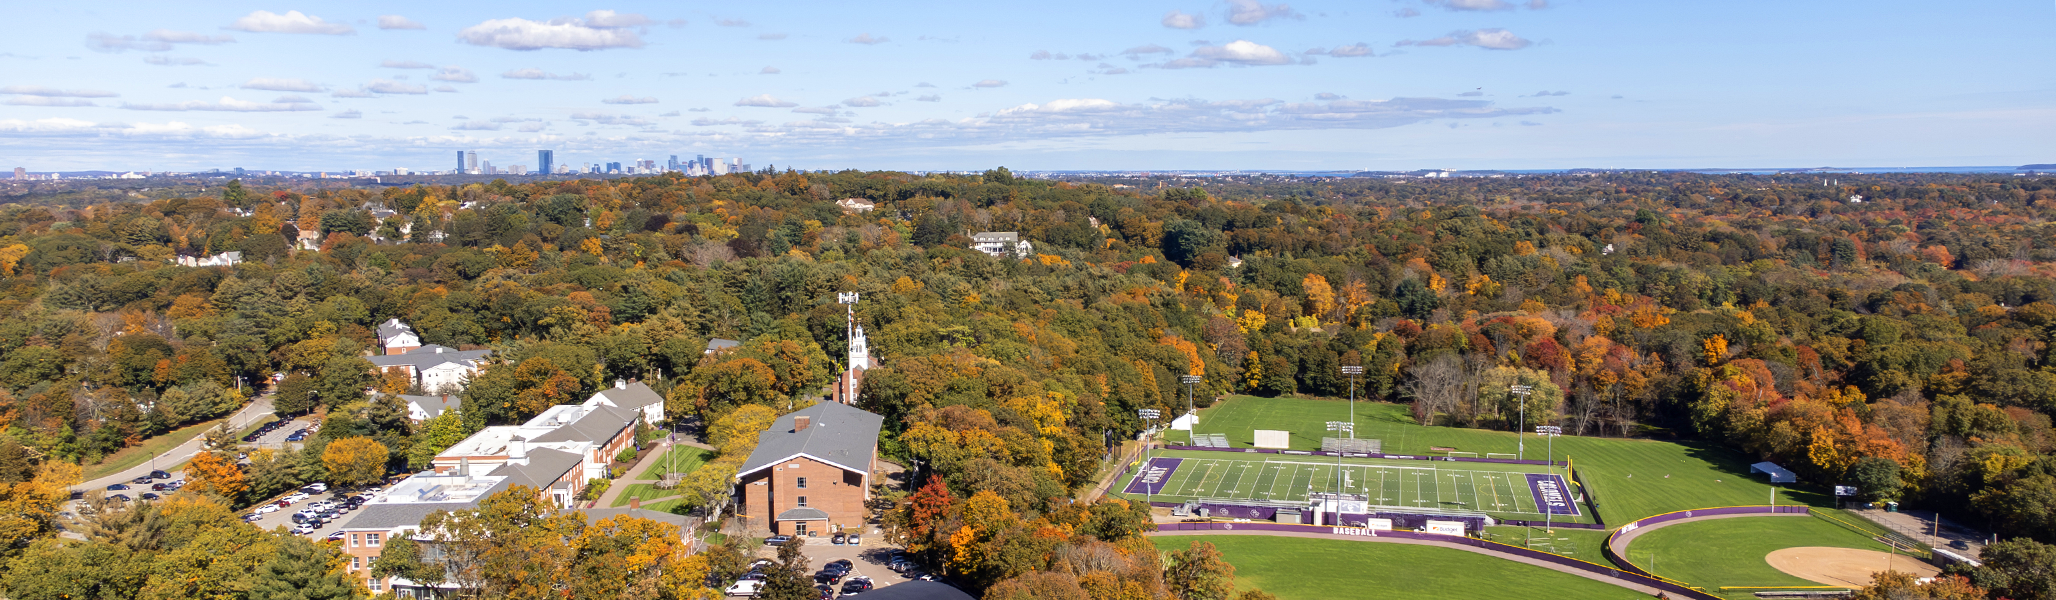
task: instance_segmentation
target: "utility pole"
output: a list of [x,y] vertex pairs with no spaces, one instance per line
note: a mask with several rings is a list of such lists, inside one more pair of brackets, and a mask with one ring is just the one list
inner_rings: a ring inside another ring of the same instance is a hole
[[1517,450],[1519,459],[1524,460],[1525,413],[1525,409],[1528,402],[1528,398],[1532,392],[1532,386],[1516,384],[1509,387],[1511,394],[1521,397],[1520,410],[1520,424],[1517,430]]
[[[1363,372],[1363,366],[1341,366],[1341,373],[1348,376],[1350,380],[1349,413],[1349,422],[1354,425],[1353,409],[1357,379]],[[1350,432],[1350,438],[1353,439],[1353,426]]]

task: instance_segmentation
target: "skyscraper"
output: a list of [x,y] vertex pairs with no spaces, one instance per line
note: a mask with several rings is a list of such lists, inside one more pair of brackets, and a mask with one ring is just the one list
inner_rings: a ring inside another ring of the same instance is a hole
[[468,164],[465,171],[476,173],[479,169],[479,160],[475,151],[470,151],[465,153]]
[[553,151],[546,149],[538,151],[538,174],[547,175],[554,173]]
[[27,180],[25,168],[21,167],[15,167],[13,173],[13,179],[17,181]]
[[467,170],[466,163],[466,152],[461,150],[457,152],[457,163],[455,171],[459,173],[463,173]]

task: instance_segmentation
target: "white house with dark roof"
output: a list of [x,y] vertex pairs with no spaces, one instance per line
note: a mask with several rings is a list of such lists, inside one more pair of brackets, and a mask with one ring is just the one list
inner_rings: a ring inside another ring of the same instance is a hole
[[485,366],[491,350],[461,351],[443,346],[430,344],[402,354],[367,357],[369,361],[382,372],[404,372],[414,379],[421,389],[434,393],[454,393],[462,390],[469,378]]
[[404,354],[422,346],[421,340],[411,327],[395,318],[377,326],[377,333],[380,341],[380,345],[386,355],[393,355]]
[[439,416],[446,412],[458,410],[460,403],[460,399],[453,395],[414,395],[400,394],[398,398],[407,403],[410,421],[417,423]]
[[640,411],[643,422],[653,424],[661,422],[665,419],[664,406],[664,398],[648,386],[640,381],[632,382],[617,380],[612,388],[603,389],[585,402],[584,407],[605,406]]
[[1019,232],[981,232],[973,235],[970,249],[976,250],[996,258],[1024,258],[1032,255],[1032,243],[1020,239]]
[[841,403],[825,402],[779,417],[770,428],[759,436],[758,446],[738,469],[735,482],[738,514],[746,519],[751,529],[790,535],[822,535],[846,528],[860,528],[866,517],[872,474],[875,470],[877,441],[883,417]]

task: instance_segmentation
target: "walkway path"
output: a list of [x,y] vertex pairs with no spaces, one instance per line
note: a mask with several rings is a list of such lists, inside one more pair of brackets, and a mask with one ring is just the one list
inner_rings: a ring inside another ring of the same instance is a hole
[[1108,473],[1092,488],[1079,497],[1081,503],[1090,504],[1106,494],[1120,479],[1126,472],[1124,466],[1136,460],[1150,446],[1147,444],[1136,444],[1134,448],[1112,465]]
[[1348,536],[1309,532],[1275,531],[1169,530],[1147,533],[1151,536],[1224,535],[1257,535],[1381,543],[1392,543],[1443,547],[1526,564],[1581,577],[1641,592],[1653,597],[1664,592],[1660,589],[1635,583],[1628,580],[1612,578],[1536,559],[1493,552],[1461,544],[1392,537]]
[[[150,473],[154,466],[167,467],[178,464],[198,454],[205,442],[206,436],[203,432],[185,443],[157,456],[155,460],[147,460],[135,466],[113,474],[81,483],[73,488],[83,491],[98,489],[116,483],[126,483],[136,478]],[[260,416],[273,412],[271,394],[265,394],[256,398],[228,418],[228,423],[239,434],[242,428]]]

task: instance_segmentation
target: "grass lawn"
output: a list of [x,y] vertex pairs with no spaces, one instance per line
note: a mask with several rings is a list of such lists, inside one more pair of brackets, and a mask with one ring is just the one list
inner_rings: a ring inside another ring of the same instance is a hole
[[[122,449],[103,459],[100,463],[86,466],[82,469],[81,481],[89,481],[110,475],[146,462],[152,457],[169,451],[201,435],[224,422],[224,418],[199,423],[175,430],[167,434],[147,439],[138,445]],[[160,470],[169,465],[159,465]]]
[[682,514],[685,507],[685,499],[681,497],[675,497],[673,498],[659,501],[655,503],[644,504],[642,508],[647,510],[677,514]]
[[715,457],[716,453],[710,450],[681,445],[673,448],[667,456],[654,458],[651,466],[638,476],[637,480],[661,480],[664,474],[668,472],[690,473]]
[[[1817,517],[1775,517],[1765,516],[1718,519],[1670,525],[1646,533],[1632,541],[1627,550],[1628,559],[1651,572],[1717,593],[1718,586],[1816,586],[1820,584],[1786,574],[1769,565],[1764,558],[1770,552],[1784,548],[1808,546],[1841,547],[1885,551],[1890,549],[1862,535]],[[1739,592],[1728,596],[1740,599],[1754,596]]]
[[[1671,511],[1733,505],[1758,505],[1770,502],[1772,487],[1747,473],[1747,457],[1714,445],[1565,435],[1554,440],[1554,456],[1559,460],[1569,459],[1590,489],[1586,490],[1608,526]],[[1290,430],[1293,449],[1318,449],[1326,420],[1348,420],[1349,408],[1347,401],[1235,396],[1202,411],[1196,433],[1223,433],[1235,447],[1251,447],[1254,428]],[[1426,427],[1415,424],[1407,405],[1357,402],[1355,408],[1356,437],[1382,439],[1385,454],[1437,454],[1430,447],[1447,447],[1480,455],[1518,453],[1518,442],[1513,432],[1443,427]],[[1806,491],[1779,490],[1778,504],[1832,505],[1832,498]],[[1528,435],[1526,457],[1541,459],[1549,447],[1547,440]]]
[[[646,507],[650,500],[666,497],[679,496],[679,491],[658,489],[654,483],[633,483],[626,486],[616,498],[611,507],[621,507],[627,505],[632,497],[638,497],[642,499]],[[622,481],[616,481],[613,485],[622,485]]]
[[1212,542],[1237,569],[1237,589],[1259,588],[1284,600],[1304,599],[1367,598],[1446,599],[1450,600],[1560,598],[1597,599],[1647,599],[1642,593],[1573,575],[1475,553],[1442,547],[1266,536],[1209,536],[1162,536],[1150,538],[1162,550],[1182,550],[1194,541]]
[[1553,553],[1602,565],[1612,566],[1605,558],[1602,550],[1608,531],[1579,529],[1557,528],[1551,534],[1542,527],[1491,526],[1486,528],[1486,539],[1514,546],[1527,546],[1536,550]]

